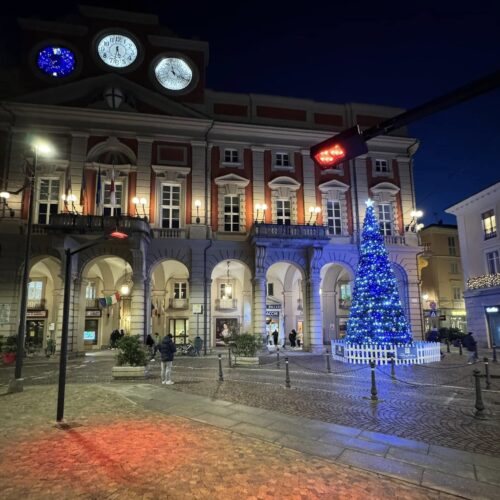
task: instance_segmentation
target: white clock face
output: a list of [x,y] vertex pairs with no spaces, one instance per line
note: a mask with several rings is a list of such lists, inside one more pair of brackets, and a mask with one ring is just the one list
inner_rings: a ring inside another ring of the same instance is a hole
[[124,68],[129,66],[134,63],[138,55],[138,50],[137,46],[129,37],[119,34],[109,34],[101,38],[97,46],[97,51],[102,61],[109,66],[116,68]]
[[162,58],[155,66],[155,75],[159,83],[166,89],[176,91],[182,90],[189,86],[193,78],[193,73],[191,68],[187,62],[181,58],[171,57]]

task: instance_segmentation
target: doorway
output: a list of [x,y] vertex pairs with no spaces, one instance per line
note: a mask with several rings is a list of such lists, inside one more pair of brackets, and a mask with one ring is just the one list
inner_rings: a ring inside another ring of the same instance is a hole
[[99,321],[96,319],[85,319],[84,338],[84,347],[92,349],[93,347],[97,345],[98,341],[98,329]]
[[26,323],[26,344],[35,347],[43,347],[44,321],[42,320],[28,320]]
[[489,336],[491,345],[500,346],[500,306],[491,306],[486,308],[486,313],[489,332]]

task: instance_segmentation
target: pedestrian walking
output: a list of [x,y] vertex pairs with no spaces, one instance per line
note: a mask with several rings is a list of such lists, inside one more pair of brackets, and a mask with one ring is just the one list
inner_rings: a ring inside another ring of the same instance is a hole
[[462,341],[462,345],[466,348],[469,353],[468,360],[468,364],[472,364],[478,361],[477,356],[477,343],[473,336],[473,332],[467,332],[469,333],[463,337]]
[[148,348],[149,354],[151,358],[150,362],[151,361],[154,361],[154,357],[155,351],[154,346],[155,348],[155,342],[151,334],[149,332],[146,339],[146,344]]
[[201,356],[201,352],[203,345],[203,341],[199,335],[197,335],[194,340],[194,345],[195,355],[197,356]]
[[296,347],[296,343],[297,331],[296,333],[295,329],[292,329],[289,335],[289,339],[291,347],[294,348]]
[[275,346],[279,345],[278,344],[278,338],[279,334],[276,328],[272,333],[273,341]]
[[171,379],[172,363],[173,365],[174,353],[176,352],[176,348],[175,344],[172,339],[174,337],[169,333],[163,340],[160,346],[161,360],[161,376],[162,384],[171,385],[175,383]]

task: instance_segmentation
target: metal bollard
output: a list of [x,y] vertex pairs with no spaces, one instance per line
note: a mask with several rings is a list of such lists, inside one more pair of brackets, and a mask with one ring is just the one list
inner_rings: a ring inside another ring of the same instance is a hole
[[374,361],[370,361],[371,375],[371,400],[374,401],[378,401],[376,384],[375,373],[375,363]]
[[290,381],[289,370],[289,366],[288,357],[285,357],[285,363],[286,373],[285,382],[286,388],[290,388],[291,386]]
[[461,355],[463,355],[462,342],[460,341],[458,342],[459,346],[459,355],[463,356]]
[[448,338],[446,339],[447,353],[448,353],[452,352],[450,350],[450,342]]
[[331,373],[331,370],[330,357],[328,349],[326,349],[326,354],[327,368],[327,372],[330,373]]
[[232,368],[231,351],[231,348],[229,345],[228,350],[228,362],[229,368]]
[[396,377],[395,368],[395,358],[393,357],[391,357],[391,377],[394,381]]
[[279,347],[277,347],[277,367],[279,370],[280,366],[280,362],[279,351]]
[[491,384],[490,379],[489,367],[488,358],[486,357],[484,357],[483,362],[484,360],[485,369],[486,385],[486,389],[490,389]]
[[475,418],[483,419],[485,418],[484,411],[485,407],[482,399],[480,379],[481,375],[479,370],[475,369],[474,368],[473,373],[475,380],[476,400],[475,405],[476,411],[474,415]]
[[497,363],[497,359],[496,346],[497,345],[493,344],[492,349],[493,359],[491,360],[495,363]]
[[220,354],[218,355],[219,365],[219,380],[220,382],[224,381],[222,367],[222,355]]

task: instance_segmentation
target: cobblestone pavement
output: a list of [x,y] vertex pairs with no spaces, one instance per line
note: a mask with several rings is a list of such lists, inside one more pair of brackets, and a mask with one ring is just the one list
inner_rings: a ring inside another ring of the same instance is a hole
[[193,499],[273,499],[277,498],[298,499],[451,499],[456,497],[425,488],[340,465],[274,444],[183,418],[141,409],[129,400],[109,391],[103,385],[68,385],[66,401],[67,426],[63,429],[56,428],[53,421],[57,387],[50,385],[27,385],[22,393],[0,396],[0,478],[2,500],[30,499]]
[[[482,362],[472,366],[466,365],[466,357],[453,353],[446,356],[443,362],[424,366],[396,367],[396,381],[390,380],[390,367],[379,367],[376,372],[379,403],[375,405],[370,402],[370,369],[363,365],[347,365],[335,362],[331,363],[332,374],[327,373],[325,357],[308,355],[304,353],[288,352],[292,389],[285,389],[285,375],[283,354],[278,370],[275,356],[263,356],[259,368],[228,368],[227,359],[223,359],[224,383],[218,384],[218,361],[214,356],[207,358],[191,358],[177,357],[174,363],[175,390],[203,395],[256,407],[275,410],[285,413],[407,438],[473,452],[500,456],[500,378],[491,378],[491,390],[482,392],[488,420],[473,419],[475,399],[472,372],[476,367],[484,371]],[[111,381],[112,356],[105,354],[70,361],[67,381],[82,383]],[[57,383],[57,364],[55,360],[47,362],[40,360],[26,364],[27,384]],[[159,384],[159,363],[150,363],[151,384]],[[0,383],[4,383],[13,369],[2,368],[0,372]],[[500,377],[500,364],[489,364],[493,376]],[[480,379],[484,389],[485,380]]]

